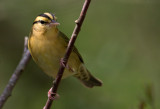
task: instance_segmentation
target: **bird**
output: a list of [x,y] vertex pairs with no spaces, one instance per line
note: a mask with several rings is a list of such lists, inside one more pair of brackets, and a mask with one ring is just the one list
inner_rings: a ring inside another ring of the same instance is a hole
[[[37,16],[33,23],[29,37],[28,42],[28,48],[33,59],[38,66],[48,75],[54,78],[56,77],[58,70],[60,66],[60,61],[64,55],[69,41],[69,38],[56,27],[61,24],[57,22],[57,18],[54,14],[47,12],[46,12]],[[83,85],[89,88],[91,88],[95,86],[102,86],[102,81],[93,76],[86,67],[82,58],[77,48],[74,46],[70,56],[67,64],[65,67],[64,73],[62,77],[62,79],[72,76],[76,77]]]

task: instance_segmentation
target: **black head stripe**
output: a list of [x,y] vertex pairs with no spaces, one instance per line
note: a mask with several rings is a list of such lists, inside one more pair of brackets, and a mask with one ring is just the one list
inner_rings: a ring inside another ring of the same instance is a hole
[[54,14],[50,13],[52,16],[54,20],[56,20],[55,17],[55,15]]
[[33,25],[37,23],[38,23],[38,21],[34,21],[36,22],[33,22]]
[[42,21],[44,20],[41,20],[33,22],[33,25],[37,23],[45,24],[49,22]]
[[45,14],[41,14],[37,16],[41,16],[49,19],[49,20],[53,20],[47,15]]

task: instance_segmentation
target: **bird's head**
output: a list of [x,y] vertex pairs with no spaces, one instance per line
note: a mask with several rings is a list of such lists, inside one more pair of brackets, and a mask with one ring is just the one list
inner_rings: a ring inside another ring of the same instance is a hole
[[51,30],[56,29],[56,26],[60,24],[57,22],[56,23],[56,18],[54,14],[50,13],[46,13],[48,12],[41,14],[37,16],[33,23],[33,29],[32,27],[33,31],[41,32],[45,32]]

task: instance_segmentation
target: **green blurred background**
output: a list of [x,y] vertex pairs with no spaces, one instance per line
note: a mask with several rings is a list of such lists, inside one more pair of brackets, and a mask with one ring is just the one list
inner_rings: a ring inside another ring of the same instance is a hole
[[[103,87],[97,87],[92,89],[88,89],[81,85],[79,81],[72,77],[64,80],[61,83],[58,92],[61,98],[54,102],[54,109],[139,109],[140,102],[145,101],[147,104],[145,109],[151,109],[150,101],[146,94],[146,87],[151,87],[150,90],[152,90],[154,100],[152,100],[155,109],[160,109],[160,33],[160,2],[157,0],[92,0],[87,15],[76,43],[76,45],[83,57],[87,67],[92,73],[94,75],[103,81]],[[36,16],[44,12],[51,12],[56,14],[60,23],[59,29],[64,32],[67,36],[71,36],[75,24],[74,22],[79,16],[84,0],[8,0],[1,0],[0,3],[0,92],[1,94],[9,79],[17,65],[22,55],[23,50],[24,36],[28,36],[32,25],[32,23]],[[42,109],[47,99],[47,93],[52,83],[52,79],[43,73],[33,61],[30,62],[21,77],[13,91],[12,95],[8,100],[3,109]]]

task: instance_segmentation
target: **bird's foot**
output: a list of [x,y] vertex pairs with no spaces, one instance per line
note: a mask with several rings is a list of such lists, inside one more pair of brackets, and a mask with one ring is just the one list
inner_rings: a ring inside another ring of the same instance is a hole
[[[48,92],[48,98],[52,100],[55,100],[59,98],[60,97],[59,94],[55,93],[52,92],[52,87]],[[54,95],[56,96],[53,96]]]
[[64,61],[62,57],[60,60],[60,65],[63,65],[61,66],[66,67],[66,64],[65,66]]
[[69,70],[69,71],[74,72],[74,71],[68,64],[66,65],[65,66],[64,61],[62,57],[60,60],[60,65],[61,65]]

